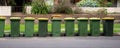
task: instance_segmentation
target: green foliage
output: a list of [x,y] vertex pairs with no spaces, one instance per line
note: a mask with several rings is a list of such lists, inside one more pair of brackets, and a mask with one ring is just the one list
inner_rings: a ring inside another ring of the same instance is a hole
[[80,7],[99,7],[100,5],[98,1],[92,0],[83,0],[81,1],[76,4],[76,5]]
[[28,3],[24,3],[24,6],[30,6],[31,4],[31,2],[26,2]]
[[16,5],[15,0],[0,0],[0,5],[5,6],[12,6]]
[[98,0],[98,2],[99,2],[101,7],[105,7],[106,6],[104,1],[106,0]]
[[114,4],[111,2],[106,2],[108,3],[104,2],[106,0],[98,0],[99,4],[100,2],[101,7],[110,7]]
[[12,6],[16,5],[15,0],[9,0],[8,3],[8,5],[12,5]]
[[114,4],[112,2],[108,2],[107,5],[107,7],[110,7]]
[[108,3],[103,2],[106,0],[83,0],[79,2],[76,4],[76,5],[80,7],[110,7],[114,4],[111,2],[106,2]]
[[50,6],[46,5],[44,0],[35,0],[34,2],[33,0],[31,13],[34,14],[46,14],[50,13]]

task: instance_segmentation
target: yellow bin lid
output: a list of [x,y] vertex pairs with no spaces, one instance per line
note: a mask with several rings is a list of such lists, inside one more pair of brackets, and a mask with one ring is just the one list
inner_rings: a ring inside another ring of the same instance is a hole
[[63,16],[59,14],[56,14],[52,15],[52,17],[59,17]]
[[88,20],[88,18],[84,17],[81,17],[76,19],[80,20]]
[[26,17],[23,19],[28,20],[34,20],[36,18],[30,17]]
[[91,20],[100,20],[100,18],[94,17],[92,18],[89,19]]
[[22,18],[18,17],[12,17],[9,19],[15,19],[20,20]]
[[38,20],[48,20],[48,18],[38,18]]
[[116,18],[112,17],[105,17],[101,19],[105,20],[114,20]]
[[68,18],[64,18],[64,20],[75,20],[75,18],[71,17],[66,17]]
[[6,17],[0,16],[0,19],[6,19]]

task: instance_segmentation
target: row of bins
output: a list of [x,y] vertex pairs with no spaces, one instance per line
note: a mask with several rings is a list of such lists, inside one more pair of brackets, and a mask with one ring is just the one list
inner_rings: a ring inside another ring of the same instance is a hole
[[[100,36],[100,18],[88,18],[90,19],[86,18],[77,18],[78,22],[78,34],[81,36],[88,36],[88,32],[89,34],[88,29],[88,24],[90,24],[90,32],[91,36]],[[102,23],[103,21],[102,25],[103,23],[103,34],[106,36],[113,36],[113,32],[114,18],[108,17],[104,17],[106,18],[102,18]],[[11,30],[10,35],[13,37],[19,37],[20,35],[20,18],[18,17],[12,17],[10,18],[11,24]],[[38,26],[38,34],[40,37],[44,37],[48,35],[48,18],[38,18],[39,21]],[[25,33],[24,33],[26,37],[32,37],[34,33],[34,21],[35,19],[31,17],[27,17],[23,18],[25,19]],[[75,24],[74,26],[75,22],[74,24],[75,18],[73,18],[69,17],[71,18],[67,18],[63,19],[65,20],[65,32],[66,36],[74,36],[74,32],[75,28],[74,29]],[[61,34],[61,18],[59,17],[54,17],[52,20],[52,36],[53,36],[57,37],[55,36],[60,36]],[[5,21],[5,17],[0,17],[0,37],[3,37],[4,35]],[[88,20],[90,20],[90,23],[88,23]]]

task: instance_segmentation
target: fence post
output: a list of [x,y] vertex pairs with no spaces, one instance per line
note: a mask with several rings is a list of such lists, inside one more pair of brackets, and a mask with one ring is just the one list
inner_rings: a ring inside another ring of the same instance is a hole
[[100,18],[90,18],[90,34],[93,36],[100,36]]
[[34,18],[32,17],[25,17],[25,36],[28,37],[32,37],[34,33]]
[[103,31],[105,36],[113,36],[113,30],[114,22],[114,18],[110,17],[106,17],[102,19],[103,21]]
[[78,32],[80,36],[87,36],[88,34],[88,18],[79,18],[77,19],[78,21]]
[[38,34],[40,37],[46,37],[48,34],[48,18],[37,18],[39,19],[39,23]]
[[3,37],[4,36],[4,32],[5,24],[5,19],[7,18],[3,17],[0,16],[0,37]]
[[75,18],[69,17],[71,18],[67,18],[63,19],[65,20],[65,32],[67,36],[74,36],[74,22]]
[[11,35],[12,37],[16,37],[20,36],[20,17],[12,17],[10,18],[11,22]]
[[53,16],[52,23],[52,36],[55,36],[56,37],[61,35],[61,17],[60,19],[61,15],[53,15],[52,18]]

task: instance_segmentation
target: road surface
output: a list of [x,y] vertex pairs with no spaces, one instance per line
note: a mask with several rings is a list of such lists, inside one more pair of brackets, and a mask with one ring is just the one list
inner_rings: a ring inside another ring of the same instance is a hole
[[120,48],[120,36],[108,37],[104,37],[100,36],[102,37],[33,37],[29,38],[28,36],[28,38],[24,37],[20,37],[12,38],[10,37],[0,38],[0,48]]

